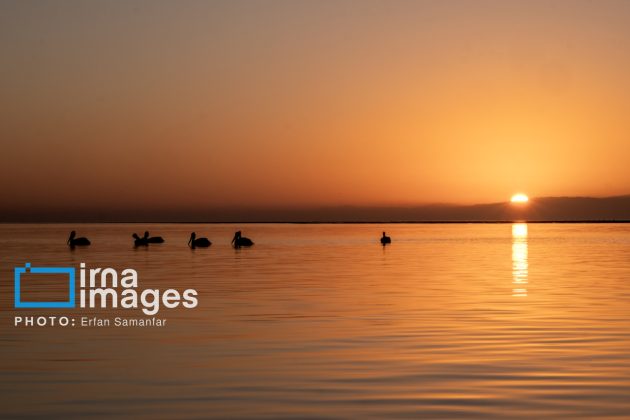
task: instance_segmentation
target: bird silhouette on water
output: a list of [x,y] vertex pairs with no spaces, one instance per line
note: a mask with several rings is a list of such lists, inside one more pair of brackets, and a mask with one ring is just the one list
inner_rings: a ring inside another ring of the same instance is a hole
[[204,237],[196,238],[196,233],[192,231],[190,238],[188,242],[188,245],[193,249],[197,247],[208,247],[212,244],[211,243],[208,239]]
[[387,244],[391,244],[391,238],[388,236],[386,236],[386,232],[382,232],[382,236],[380,239],[380,241],[383,246]]
[[76,238],[76,231],[72,230],[70,234],[67,243],[70,247],[81,246],[87,246],[91,244],[91,242],[85,237],[80,237]]
[[134,246],[138,247],[139,246],[146,246],[148,245],[148,241],[147,238],[143,237],[140,237],[137,233],[133,233],[132,236],[134,239]]
[[241,231],[236,231],[238,232],[235,232],[234,236],[231,242],[233,244],[235,248],[246,247],[252,246],[254,244],[252,240],[246,237],[242,237]]
[[160,236],[158,236],[150,237],[148,231],[145,231],[144,235],[144,239],[148,242],[146,243],[163,243],[166,241]]

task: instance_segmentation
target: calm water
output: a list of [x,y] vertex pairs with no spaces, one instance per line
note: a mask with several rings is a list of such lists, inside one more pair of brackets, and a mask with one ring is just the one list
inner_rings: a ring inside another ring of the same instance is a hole
[[[65,243],[71,225],[0,225],[1,280],[0,416],[9,418],[51,415],[59,417],[123,415],[136,418],[200,418],[204,417],[311,418],[367,417],[379,418],[496,417],[630,417],[630,225],[601,224],[457,225],[93,225],[78,225],[79,235],[91,237],[92,247],[70,251]],[[30,262],[35,266],[76,265],[83,261],[90,267],[135,268],[139,274],[140,288],[197,288],[200,305],[193,310],[161,309],[159,317],[169,320],[164,328],[13,327],[14,314],[57,314],[142,317],[140,310],[13,310],[13,266]],[[145,249],[133,249],[130,234],[146,230],[166,237],[166,243]],[[228,243],[237,227],[257,243],[252,249],[233,250]],[[209,249],[190,250],[185,245],[192,230],[214,241]],[[383,249],[377,241],[382,229],[393,237],[393,244]]]

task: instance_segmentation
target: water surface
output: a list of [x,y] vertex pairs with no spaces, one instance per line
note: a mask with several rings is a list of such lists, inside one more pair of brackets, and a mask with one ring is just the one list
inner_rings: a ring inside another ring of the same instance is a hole
[[[136,418],[311,418],[568,417],[624,417],[630,413],[630,224],[305,225],[177,225],[90,224],[78,225],[0,225],[0,340],[0,416],[9,418],[48,416],[62,417],[123,415]],[[131,267],[139,272],[140,288],[197,288],[200,306],[193,310],[162,309],[157,316],[168,319],[164,328],[13,328],[13,315],[54,314],[142,317],[141,311],[107,309],[87,310],[13,310],[13,267],[26,263],[48,266]],[[134,250],[130,234],[146,230],[166,238],[166,244]],[[69,230],[75,228],[94,242],[90,248],[70,250],[65,244]],[[233,250],[228,243],[237,228],[256,243],[252,249]],[[191,250],[185,245],[192,230],[214,242],[210,248]],[[384,248],[377,242],[383,229],[394,239],[392,245]]]

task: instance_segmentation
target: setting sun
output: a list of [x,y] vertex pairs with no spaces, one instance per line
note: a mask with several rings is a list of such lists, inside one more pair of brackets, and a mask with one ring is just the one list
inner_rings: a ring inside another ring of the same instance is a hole
[[524,203],[528,202],[529,199],[527,195],[520,193],[518,194],[516,194],[511,197],[511,202],[514,203]]

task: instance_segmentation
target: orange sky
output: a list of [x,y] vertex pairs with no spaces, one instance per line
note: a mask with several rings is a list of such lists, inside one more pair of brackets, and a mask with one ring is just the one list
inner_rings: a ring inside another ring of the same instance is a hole
[[630,2],[529,1],[343,2],[298,1],[250,2],[13,2],[0,3],[0,142],[0,190],[5,206],[57,206],[71,203],[104,208],[132,203],[155,207],[247,205],[300,205],[459,203],[504,201],[519,190],[534,196],[565,195],[612,195],[630,193],[630,26]]

